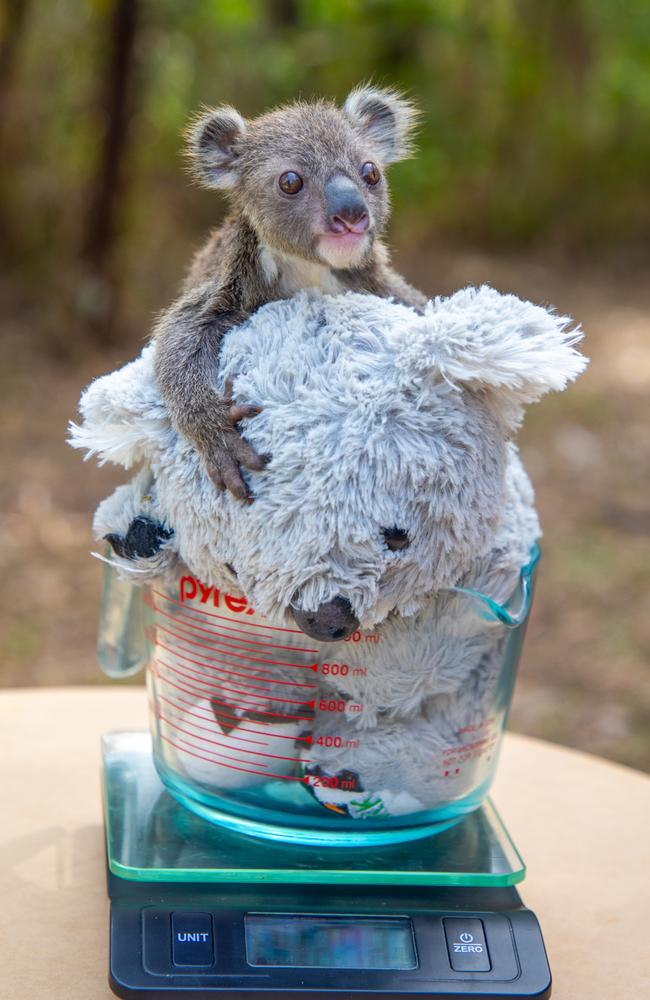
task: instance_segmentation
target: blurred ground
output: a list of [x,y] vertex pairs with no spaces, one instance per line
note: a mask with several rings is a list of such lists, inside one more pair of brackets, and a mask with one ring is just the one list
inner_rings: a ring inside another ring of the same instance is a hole
[[[587,334],[583,350],[594,359],[586,375],[564,395],[551,397],[531,411],[520,440],[524,459],[535,483],[542,520],[546,530],[538,592],[511,717],[512,728],[650,769],[648,664],[650,660],[650,507],[650,288],[644,266],[619,255],[615,265],[462,253],[433,246],[413,254],[396,254],[397,266],[428,293],[446,293],[464,284],[484,281],[558,308],[580,320]],[[0,367],[0,465],[4,472],[0,492],[0,684],[9,685],[103,683],[93,652],[102,569],[91,556],[90,520],[93,508],[125,475],[113,469],[99,470],[64,445],[66,422],[74,413],[80,390],[89,379],[120,364],[138,352],[135,336],[128,347],[79,357],[74,366],[43,359],[38,345],[39,310],[24,303],[9,306],[7,354]]]

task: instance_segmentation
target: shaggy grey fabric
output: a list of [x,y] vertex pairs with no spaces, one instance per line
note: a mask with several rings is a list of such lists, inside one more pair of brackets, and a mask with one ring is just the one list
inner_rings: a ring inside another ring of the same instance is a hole
[[[225,338],[216,385],[233,376],[236,402],[262,404],[263,412],[242,427],[256,451],[274,456],[263,473],[245,473],[256,501],[249,506],[215,490],[190,444],[174,431],[154,382],[152,345],[133,363],[92,383],[80,399],[81,425],[71,425],[71,443],[104,461],[145,468],[98,507],[94,533],[125,532],[135,513],[147,513],[175,532],[154,559],[115,562],[136,580],[175,579],[184,566],[206,583],[245,593],[255,608],[277,621],[286,620],[289,602],[310,610],[340,594],[348,598],[363,628],[381,632],[369,676],[337,678],[337,692],[364,702],[363,716],[344,720],[351,732],[365,732],[354,762],[364,788],[383,793],[382,801],[430,807],[450,797],[450,785],[422,778],[435,754],[459,739],[459,730],[483,718],[494,697],[505,638],[503,630],[476,613],[473,603],[448,588],[475,588],[501,603],[509,596],[540,532],[531,487],[511,439],[521,422],[524,406],[577,377],[587,362],[574,348],[581,334],[550,311],[484,286],[431,302],[423,316],[401,305],[367,295],[302,293],[292,300],[269,304]],[[346,751],[310,748],[311,759],[332,774],[346,767]],[[386,547],[381,529],[395,527],[409,532],[410,546],[394,553]],[[475,777],[468,768],[451,793],[456,797],[470,788]]]

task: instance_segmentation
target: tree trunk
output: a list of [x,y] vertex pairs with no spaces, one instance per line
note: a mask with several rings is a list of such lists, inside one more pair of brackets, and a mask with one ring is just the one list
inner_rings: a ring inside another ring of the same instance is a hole
[[103,79],[101,84],[100,113],[104,121],[104,129],[99,160],[89,193],[89,203],[81,256],[84,271],[79,301],[81,310],[90,326],[95,328],[97,339],[109,340],[115,309],[116,287],[115,277],[111,272],[111,256],[115,241],[120,202],[123,192],[123,167],[128,145],[128,128],[132,102],[132,83],[134,74],[135,46],[139,17],[140,0],[114,0],[110,17],[110,36]]
[[14,160],[16,143],[9,141],[12,133],[8,124],[10,99],[17,57],[24,32],[28,7],[28,0],[5,0],[5,7],[0,24],[0,150],[4,170],[0,184],[0,231],[3,235],[0,245],[2,258],[13,259],[15,254],[16,235],[13,230],[11,181],[9,167]]
[[5,121],[5,111],[17,53],[25,25],[28,4],[26,0],[5,0],[5,11],[2,23],[2,34],[0,38],[0,122]]

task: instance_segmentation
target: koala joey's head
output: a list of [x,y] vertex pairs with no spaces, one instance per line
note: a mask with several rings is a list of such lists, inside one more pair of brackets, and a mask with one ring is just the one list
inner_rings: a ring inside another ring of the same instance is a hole
[[341,109],[329,101],[294,102],[247,121],[234,108],[226,106],[202,112],[189,129],[189,153],[195,175],[207,187],[227,190],[233,202],[251,223],[264,244],[275,251],[341,269],[362,266],[372,250],[374,239],[384,228],[390,211],[385,167],[409,154],[416,114],[411,103],[392,91],[363,86],[350,93]]

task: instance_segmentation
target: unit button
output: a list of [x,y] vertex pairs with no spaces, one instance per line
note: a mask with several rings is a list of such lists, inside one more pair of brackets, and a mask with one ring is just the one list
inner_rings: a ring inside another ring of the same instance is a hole
[[174,965],[202,967],[211,966],[214,961],[212,919],[210,914],[202,913],[174,912],[172,916],[172,953]]
[[491,967],[482,921],[478,919],[466,918],[445,918],[443,922],[449,958],[452,969],[463,972],[488,972]]

